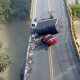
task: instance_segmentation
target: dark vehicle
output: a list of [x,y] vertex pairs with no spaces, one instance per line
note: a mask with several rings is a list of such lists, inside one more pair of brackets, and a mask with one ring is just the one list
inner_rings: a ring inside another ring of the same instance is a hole
[[57,42],[56,38],[55,38],[50,34],[47,35],[41,38],[41,42],[49,46],[51,46],[51,45],[56,43]]
[[32,32],[32,34],[36,33],[37,35],[41,35],[54,34],[58,34],[56,33],[60,32],[61,27],[60,26],[59,20],[52,18],[48,18],[50,19],[43,19],[32,23],[32,28],[31,26]]

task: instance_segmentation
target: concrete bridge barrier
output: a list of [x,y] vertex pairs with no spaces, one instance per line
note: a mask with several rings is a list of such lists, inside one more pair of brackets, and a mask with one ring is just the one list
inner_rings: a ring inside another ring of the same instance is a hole
[[73,38],[75,46],[76,46],[76,48],[78,55],[77,53],[79,60],[80,58],[80,46],[77,40],[77,38],[74,25],[73,22],[73,18],[71,9],[69,5],[68,0],[66,0],[67,8],[67,9],[69,16],[71,28]]

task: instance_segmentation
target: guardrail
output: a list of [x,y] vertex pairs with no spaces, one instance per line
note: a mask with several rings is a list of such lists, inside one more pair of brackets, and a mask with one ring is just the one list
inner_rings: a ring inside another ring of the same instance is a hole
[[68,2],[68,0],[66,0],[67,7],[69,16],[71,28],[73,38],[76,48],[78,54],[77,54],[80,60],[80,46],[76,40],[77,40],[75,29],[73,22],[73,18],[72,13],[70,6]]
[[23,80],[28,80],[30,76],[32,68],[33,58],[33,50],[35,46],[34,47],[34,42],[32,41],[32,37],[30,37],[29,40],[29,44],[28,45],[26,58],[25,66],[24,73]]

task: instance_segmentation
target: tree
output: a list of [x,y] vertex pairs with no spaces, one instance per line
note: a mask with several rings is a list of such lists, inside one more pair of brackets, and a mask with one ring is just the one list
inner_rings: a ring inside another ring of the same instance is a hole
[[[27,9],[28,6],[25,6],[29,4],[26,3],[26,0],[11,0],[10,7],[11,9],[10,14],[10,18],[16,18],[21,20],[25,20],[27,17],[29,11]],[[29,2],[29,1],[28,0],[28,2]]]
[[[10,56],[5,53],[0,52],[0,72],[2,72],[7,68],[9,64],[11,64],[12,61]],[[1,45],[0,50],[1,52],[2,46],[2,41],[0,44]]]
[[6,21],[4,20],[8,21],[15,20],[15,19],[22,20],[26,20],[28,17],[29,19],[30,7],[31,0],[0,0],[0,21]]
[[8,18],[9,14],[8,14],[10,11],[10,0],[0,0],[0,21],[3,20],[9,19]]
[[0,72],[3,72],[8,66],[12,61],[11,60],[9,56],[10,55],[6,55],[4,52],[4,54],[0,54]]

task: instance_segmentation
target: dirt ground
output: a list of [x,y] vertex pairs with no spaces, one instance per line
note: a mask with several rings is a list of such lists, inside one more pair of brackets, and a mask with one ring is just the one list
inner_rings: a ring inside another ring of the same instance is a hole
[[80,37],[80,20],[74,20],[74,26],[76,31],[77,37]]

